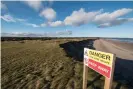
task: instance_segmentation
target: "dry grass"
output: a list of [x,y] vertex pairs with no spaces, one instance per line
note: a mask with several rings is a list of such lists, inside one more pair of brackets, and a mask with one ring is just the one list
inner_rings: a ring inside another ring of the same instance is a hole
[[[2,70],[1,69],[2,74],[2,89],[82,89],[82,79],[83,67],[83,63],[78,61],[75,61],[71,58],[66,56],[66,54],[62,47],[61,49],[59,45],[60,44],[70,41],[70,39],[63,39],[59,40],[54,40],[38,41],[40,40],[24,41],[23,43],[18,41],[8,41],[2,42],[2,50],[1,48],[2,56],[1,64]],[[98,74],[91,70],[89,70],[88,79],[88,81],[90,81],[94,79]],[[101,88],[102,89],[103,88],[104,80],[102,77],[101,79],[96,82],[95,83],[96,86]],[[78,39],[74,39],[72,40],[79,41]],[[91,87],[89,87],[89,89],[94,89]],[[127,88],[123,88],[121,89],[125,89]]]

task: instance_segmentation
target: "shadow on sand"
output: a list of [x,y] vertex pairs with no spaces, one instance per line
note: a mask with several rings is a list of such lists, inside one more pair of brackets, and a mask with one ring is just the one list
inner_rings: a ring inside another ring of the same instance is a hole
[[131,86],[129,88],[129,89],[133,89],[133,61],[125,59],[119,58],[117,56],[115,66],[114,79],[114,80],[119,82],[115,89],[120,89],[120,88],[122,84]]
[[[133,61],[131,61],[126,59],[118,58],[117,56],[115,66],[114,79],[114,80],[118,82],[115,88],[116,89],[120,89],[122,84],[126,85],[127,87],[128,85],[128,89],[133,89]],[[96,40],[92,40],[88,39],[90,40],[77,41],[73,41],[62,44],[60,44],[60,47],[64,48],[65,52],[66,52],[66,56],[73,58],[73,60],[74,60],[78,61],[83,62],[83,54],[84,48],[96,49],[93,46],[93,42]],[[96,77],[93,81],[88,83],[87,85],[89,86],[87,87],[91,86],[95,89],[101,89],[99,88],[94,86],[94,82],[95,82],[100,79],[101,75],[97,76]]]

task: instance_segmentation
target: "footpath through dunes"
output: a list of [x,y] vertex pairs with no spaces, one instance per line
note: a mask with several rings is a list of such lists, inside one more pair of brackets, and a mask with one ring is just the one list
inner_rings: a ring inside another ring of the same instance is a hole
[[107,52],[111,53],[116,54],[116,60],[114,77],[116,81],[118,81],[123,84],[127,84],[131,86],[133,89],[133,43],[128,43],[116,41],[102,39],[98,39],[100,40],[96,40],[94,43],[94,46],[96,50]]

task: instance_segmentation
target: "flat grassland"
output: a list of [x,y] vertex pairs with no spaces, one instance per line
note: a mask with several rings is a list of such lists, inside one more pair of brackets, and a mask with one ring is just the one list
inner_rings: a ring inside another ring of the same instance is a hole
[[[1,42],[1,76],[2,80],[1,81],[2,89],[82,89],[82,84],[83,66],[83,62],[75,59],[83,59],[77,56],[80,54],[81,56],[80,51],[82,49],[81,46],[83,44],[74,46],[72,45],[67,46],[73,50],[66,50],[62,47],[66,47],[62,44],[64,44],[68,42],[77,42],[82,40],[84,39],[55,39],[53,40],[47,40],[43,41],[39,40],[34,40],[14,41],[5,41]],[[104,77],[100,77],[99,74],[90,69],[89,68],[88,75],[88,83],[91,83],[91,81],[93,81],[93,82],[92,84],[88,84],[88,89],[94,89],[94,87],[97,89],[103,89],[104,85]],[[116,88],[116,86],[119,87],[118,82],[113,81],[113,86],[117,89],[128,89],[125,85],[121,85],[121,88]],[[92,80],[94,80],[97,76],[99,77],[100,78],[95,81]],[[75,52],[79,52],[77,53],[75,55]]]

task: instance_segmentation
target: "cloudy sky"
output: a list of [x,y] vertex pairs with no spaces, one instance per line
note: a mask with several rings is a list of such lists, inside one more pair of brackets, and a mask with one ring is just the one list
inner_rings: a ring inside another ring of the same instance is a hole
[[133,38],[133,2],[111,1],[105,2],[94,1],[96,2],[88,1],[2,1],[0,7],[1,5],[1,17],[0,15],[1,21],[1,30],[2,36],[54,36],[73,37],[128,37]]

